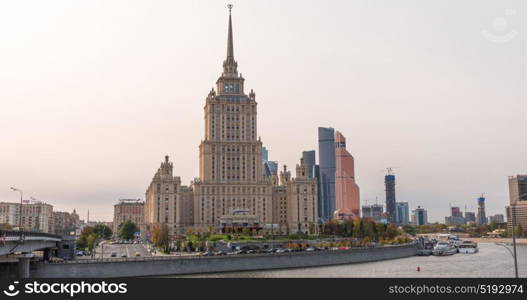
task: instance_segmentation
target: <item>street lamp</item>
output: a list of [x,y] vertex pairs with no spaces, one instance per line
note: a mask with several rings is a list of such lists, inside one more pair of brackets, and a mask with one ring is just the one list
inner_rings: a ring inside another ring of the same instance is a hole
[[[518,273],[517,255],[516,240],[516,234],[515,230],[516,224],[515,203],[513,204],[511,203],[510,209],[511,207],[512,227],[513,248],[514,255],[515,275],[516,278],[519,278]],[[527,193],[520,195],[516,198],[514,202],[519,201],[522,197],[527,196]]]
[[19,219],[19,231],[21,231],[22,225],[22,213],[23,195],[23,191],[19,189],[12,187],[9,188],[12,190],[18,192],[20,192],[20,202]]

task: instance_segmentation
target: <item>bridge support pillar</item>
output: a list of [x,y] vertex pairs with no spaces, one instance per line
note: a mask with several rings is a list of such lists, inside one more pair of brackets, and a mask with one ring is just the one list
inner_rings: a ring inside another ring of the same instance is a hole
[[29,278],[30,274],[30,262],[31,258],[29,257],[20,257],[18,263],[18,277],[21,278]]
[[43,255],[43,260],[45,261],[49,261],[51,252],[51,249],[50,248],[46,248],[45,250],[44,248]]

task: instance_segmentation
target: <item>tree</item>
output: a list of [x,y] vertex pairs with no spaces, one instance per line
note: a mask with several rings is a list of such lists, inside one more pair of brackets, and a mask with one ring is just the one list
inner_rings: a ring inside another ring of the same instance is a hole
[[13,230],[13,226],[6,223],[1,223],[0,226],[0,230]]
[[102,224],[98,224],[93,227],[93,233],[97,239],[110,239],[113,233],[110,227],[106,225]]
[[403,226],[403,230],[408,234],[414,236],[416,235],[417,231],[415,227],[409,224]]
[[397,236],[399,235],[398,229],[396,225],[394,224],[389,224],[386,230],[386,237],[391,240],[392,240]]
[[127,220],[119,226],[119,236],[121,239],[130,240],[134,238],[134,233],[138,232],[139,230],[135,223],[134,224],[131,220]]
[[94,231],[93,233],[94,228],[89,226],[87,226],[82,229],[82,230],[78,240],[77,241],[77,245],[79,249],[86,249],[88,246],[88,238],[90,235],[94,235]]
[[91,234],[86,238],[87,246],[88,250],[92,253],[95,247],[96,238],[95,235]]
[[153,244],[163,252],[168,254],[170,245],[169,236],[169,232],[168,227],[166,223],[162,223],[164,224],[156,224],[153,229],[152,232],[152,240]]
[[344,224],[344,236],[349,237],[351,237],[353,233],[353,221],[349,219],[347,219],[346,221],[345,219],[343,226]]
[[515,236],[517,237],[521,237],[522,235],[522,229],[520,225],[518,225],[520,224],[516,225],[515,232]]

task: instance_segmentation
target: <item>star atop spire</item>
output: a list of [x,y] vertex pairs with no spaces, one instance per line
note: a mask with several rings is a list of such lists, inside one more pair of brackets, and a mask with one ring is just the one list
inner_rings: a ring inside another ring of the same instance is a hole
[[232,26],[232,22],[231,11],[233,6],[232,4],[228,4],[229,14],[228,34],[227,49],[227,55],[226,60],[225,60],[223,65],[224,69],[224,75],[237,75],[237,63],[234,59],[233,40]]

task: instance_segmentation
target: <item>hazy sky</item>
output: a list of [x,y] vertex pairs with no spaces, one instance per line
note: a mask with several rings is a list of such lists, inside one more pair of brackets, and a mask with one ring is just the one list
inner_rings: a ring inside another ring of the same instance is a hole
[[[259,134],[270,151],[270,158],[294,167],[303,150],[317,149],[317,126],[332,126],[347,136],[348,148],[355,158],[362,203],[385,200],[383,168],[397,166],[397,201],[409,201],[412,209],[419,205],[428,209],[431,221],[443,221],[450,204],[476,211],[476,199],[481,192],[486,192],[488,214],[503,213],[508,200],[507,176],[527,172],[527,145],[525,121],[527,109],[527,1],[516,1],[409,1],[233,1],[234,55],[246,80],[246,90],[254,89],[259,105]],[[113,204],[120,198],[144,198],[144,192],[166,153],[174,160],[175,172],[187,184],[198,175],[198,147],[204,135],[203,112],[205,98],[221,72],[226,50],[228,11],[223,1],[71,1],[4,1],[0,2],[0,201],[18,201],[18,194],[8,190],[13,185],[34,197],[54,205],[56,210],[78,210],[84,219],[89,208],[91,219],[112,220]]]

